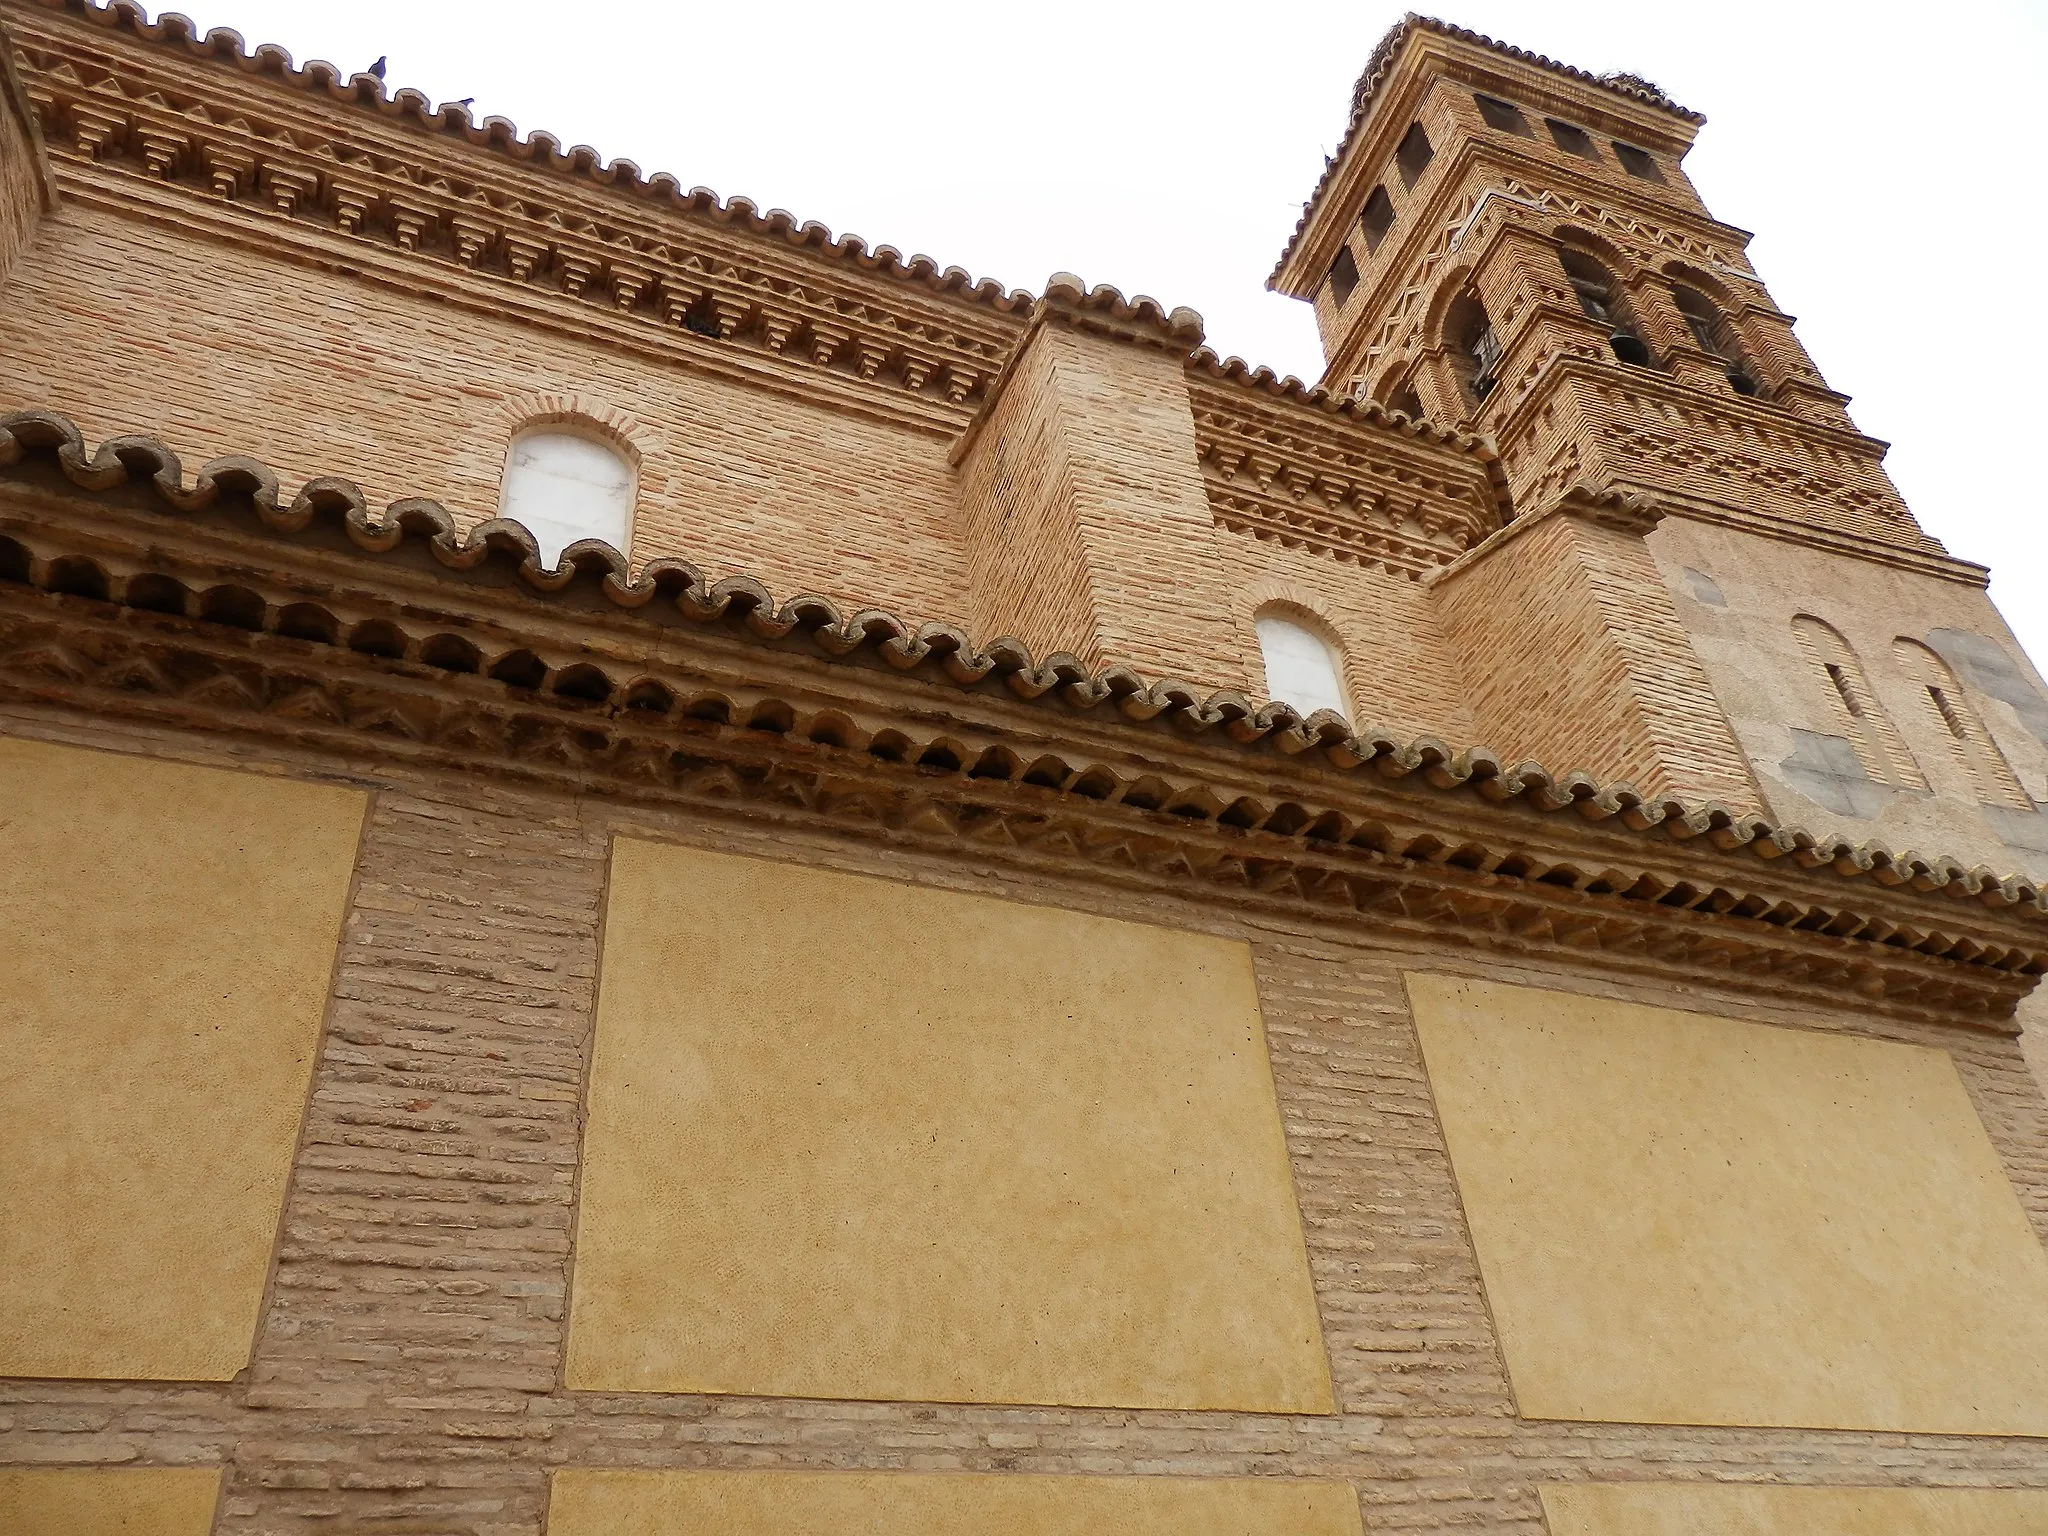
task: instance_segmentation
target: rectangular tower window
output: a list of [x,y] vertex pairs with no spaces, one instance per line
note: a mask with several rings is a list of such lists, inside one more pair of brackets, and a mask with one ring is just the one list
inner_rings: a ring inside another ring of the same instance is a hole
[[1595,144],[1586,131],[1580,127],[1552,118],[1546,118],[1546,124],[1557,147],[1568,153],[1597,162],[1600,158]]
[[1474,100],[1488,126],[1494,129],[1530,138],[1534,137],[1533,130],[1521,111],[1513,103],[1475,91]]
[[1397,165],[1405,186],[1412,190],[1433,158],[1434,150],[1421,125],[1415,122],[1410,128],[1398,147],[1396,154]]
[[1369,253],[1375,252],[1391,229],[1395,216],[1389,197],[1383,185],[1375,188],[1365,203],[1361,216],[1361,225],[1365,235]]
[[1615,140],[1613,147],[1620,164],[1630,175],[1643,179],[1661,182],[1665,179],[1655,159],[1645,151]]
[[1331,267],[1328,279],[1331,297],[1334,304],[1340,307],[1345,304],[1356,286],[1359,276],[1357,265],[1348,245],[1341,249]]

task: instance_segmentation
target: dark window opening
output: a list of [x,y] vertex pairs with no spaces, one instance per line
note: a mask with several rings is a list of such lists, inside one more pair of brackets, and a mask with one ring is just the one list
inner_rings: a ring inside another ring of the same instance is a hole
[[1512,103],[1481,93],[1474,93],[1474,100],[1489,127],[1528,138],[1534,138],[1533,129],[1520,110]]
[[1674,301],[1700,348],[1722,362],[1730,387],[1735,393],[1750,397],[1760,396],[1762,392],[1733,328],[1710,298],[1686,284],[1674,284],[1672,290]]
[[1661,169],[1654,158],[1643,150],[1615,140],[1613,146],[1617,159],[1626,172],[1638,178],[1659,182],[1665,181]]
[[1348,244],[1341,249],[1330,270],[1328,279],[1331,297],[1334,304],[1341,307],[1355,290],[1359,277],[1359,271]]
[[1560,251],[1561,265],[1584,313],[1605,331],[1611,351],[1618,360],[1637,366],[1654,367],[1654,359],[1636,327],[1608,272],[1597,260],[1583,252],[1567,247]]
[[1455,371],[1474,403],[1482,403],[1496,387],[1501,356],[1501,346],[1483,306],[1476,297],[1466,294],[1453,303],[1446,324],[1446,339],[1452,350]]
[[1828,676],[1848,712],[1854,718],[1862,720],[1864,713],[1842,667],[1835,662],[1826,662],[1824,666]]
[[1423,420],[1423,407],[1418,393],[1412,385],[1403,387],[1396,391],[1388,403],[1388,409],[1416,421]]
[[1391,229],[1395,215],[1390,199],[1383,185],[1376,187],[1368,198],[1361,213],[1361,223],[1365,236],[1369,253],[1375,252]]
[[1545,121],[1556,146],[1565,152],[1596,162],[1600,159],[1595,143],[1586,131],[1574,125],[1552,118]]
[[1926,690],[1940,717],[1953,737],[1960,742],[1969,742],[1968,733],[1956,709],[1944,690],[1937,685],[1927,684]]
[[1396,151],[1396,162],[1405,187],[1412,189],[1420,178],[1433,158],[1434,150],[1421,125],[1415,122],[1410,128]]

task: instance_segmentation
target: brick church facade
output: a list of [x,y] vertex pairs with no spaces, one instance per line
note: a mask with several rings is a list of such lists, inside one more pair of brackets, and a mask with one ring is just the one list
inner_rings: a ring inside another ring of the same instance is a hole
[[0,0],[0,1348],[0,1530],[42,1533],[1008,1533],[2012,1536],[2048,1530],[2048,692],[1966,563],[1925,533],[1681,162],[1703,120],[1636,76],[1598,76],[1412,15],[1367,61],[1343,139],[1269,282],[1315,307],[1328,367],[1313,387],[1206,349],[1200,316],[1058,274],[1032,296],[662,177],[122,1]]

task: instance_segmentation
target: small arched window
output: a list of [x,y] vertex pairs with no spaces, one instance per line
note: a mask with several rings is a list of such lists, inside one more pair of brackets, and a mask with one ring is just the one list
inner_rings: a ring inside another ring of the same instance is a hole
[[1597,259],[1585,252],[1568,246],[1560,249],[1561,265],[1584,313],[1607,333],[1608,345],[1618,360],[1637,366],[1654,366],[1654,361],[1615,279]]
[[1946,661],[1930,647],[1916,640],[1899,636],[1892,646],[1896,659],[1921,690],[1928,703],[1928,718],[1968,777],[1981,804],[2033,810],[2034,805],[1974,705]]
[[554,567],[566,546],[583,539],[599,539],[624,554],[628,545],[636,477],[632,466],[616,450],[594,437],[552,425],[521,432],[510,444],[502,485],[499,516],[521,523],[536,538],[543,566]]
[[1265,612],[1256,617],[1255,626],[1265,670],[1268,698],[1289,704],[1305,716],[1328,709],[1348,719],[1350,712],[1338,657],[1330,645],[1304,625],[1278,612]]
[[1730,385],[1739,395],[1754,396],[1760,393],[1754,371],[1748,363],[1732,325],[1713,302],[1703,292],[1679,282],[1672,287],[1674,301],[1701,349],[1711,354],[1724,365]]
[[1459,381],[1475,404],[1483,402],[1495,387],[1502,350],[1484,307],[1474,295],[1461,295],[1453,302],[1446,318],[1445,337]]
[[1792,620],[1794,634],[1811,665],[1815,668],[1842,734],[1846,736],[1869,778],[1876,783],[1917,790],[1926,790],[1926,782],[1893,722],[1873,692],[1859,660],[1843,636],[1824,621],[1803,613]]

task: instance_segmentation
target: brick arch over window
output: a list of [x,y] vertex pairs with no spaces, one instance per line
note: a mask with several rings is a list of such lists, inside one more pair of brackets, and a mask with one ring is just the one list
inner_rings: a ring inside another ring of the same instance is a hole
[[1793,632],[1814,673],[1841,733],[1849,740],[1866,773],[1875,783],[1924,791],[1928,785],[1905,742],[1873,690],[1862,665],[1844,637],[1827,622],[1809,614],[1799,614],[1792,619]]
[[666,445],[662,435],[638,415],[588,391],[527,391],[500,400],[494,416],[504,439],[546,424],[568,424],[612,442],[645,482],[652,461],[660,457]]
[[1584,314],[1607,334],[1609,348],[1618,360],[1639,366],[1656,366],[1656,359],[1630,293],[1631,265],[1615,259],[1610,243],[1590,241],[1573,232],[1562,236],[1558,252],[1562,272]]
[[1250,593],[1248,630],[1252,639],[1249,672],[1254,681],[1254,692],[1274,701],[1288,703],[1306,715],[1327,707],[1351,721],[1356,714],[1347,666],[1347,647],[1337,628],[1325,616],[1318,596],[1290,583],[1262,583]]
[[543,565],[554,567],[566,546],[593,538],[629,554],[635,506],[640,488],[641,448],[616,422],[558,404],[526,416],[508,435],[497,516],[522,524],[535,538]]
[[2035,806],[1983,721],[1981,714],[1946,661],[1925,643],[1902,635],[1893,641],[1894,658],[1921,693],[1927,707],[1923,718],[1963,770],[1982,804],[2029,810]]

